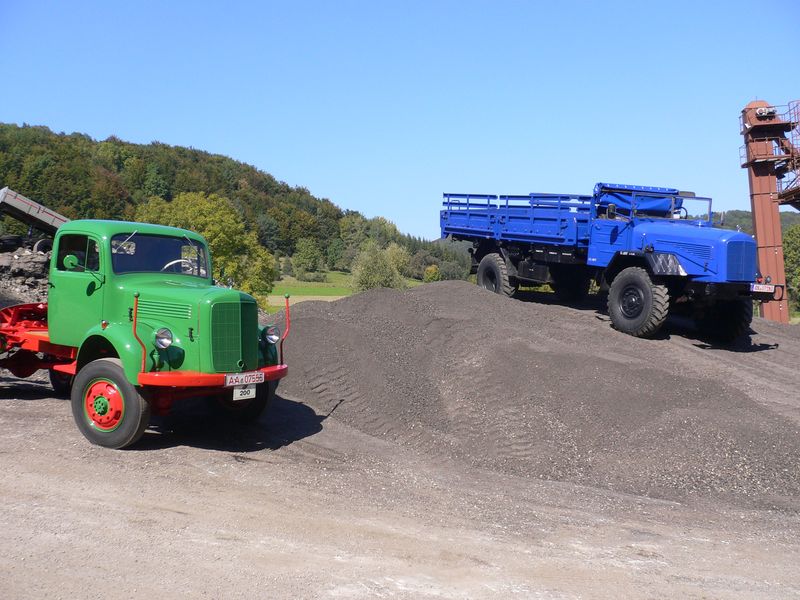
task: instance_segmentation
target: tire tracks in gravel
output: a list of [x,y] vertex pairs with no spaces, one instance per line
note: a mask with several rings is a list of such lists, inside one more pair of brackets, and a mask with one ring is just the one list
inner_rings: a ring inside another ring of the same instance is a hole
[[462,282],[441,282],[405,291],[375,290],[331,303],[302,303],[295,308],[293,345],[301,375],[287,380],[285,389],[295,397],[305,399],[319,413],[329,415],[366,434],[391,441],[430,457],[446,456],[503,473],[598,486],[669,499],[721,495],[736,503],[768,502],[787,508],[800,487],[800,447],[796,422],[770,404],[770,396],[789,392],[796,380],[791,367],[800,345],[792,329],[773,328],[758,319],[753,344],[734,351],[711,348],[678,325],[671,323],[660,338],[644,341],[616,332],[598,311],[507,299]]

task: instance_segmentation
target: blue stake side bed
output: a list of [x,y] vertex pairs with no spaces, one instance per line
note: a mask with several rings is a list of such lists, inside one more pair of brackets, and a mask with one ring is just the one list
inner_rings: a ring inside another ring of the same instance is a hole
[[[578,300],[587,292],[591,279],[609,291],[609,313],[616,328],[636,336],[651,336],[661,327],[670,309],[691,314],[707,334],[730,342],[747,331],[752,318],[752,300],[770,301],[775,295],[777,287],[758,278],[755,240],[742,233],[712,227],[711,200],[678,189],[598,183],[592,195],[546,194],[513,195],[445,194],[440,219],[442,235],[472,242],[473,269],[482,287],[511,296],[521,283],[549,283],[563,300]],[[689,205],[694,213],[699,205],[701,216],[691,216]]]
[[552,244],[587,248],[589,240],[589,227],[591,208],[591,197],[548,194],[532,194],[528,196],[480,196],[460,194],[444,194],[446,208],[442,213],[442,234],[460,237],[475,236],[515,242]]

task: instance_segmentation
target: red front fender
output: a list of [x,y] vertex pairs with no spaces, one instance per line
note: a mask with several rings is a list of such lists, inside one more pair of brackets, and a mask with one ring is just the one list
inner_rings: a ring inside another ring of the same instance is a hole
[[[162,372],[146,372],[138,374],[138,384],[144,386],[175,387],[185,388],[192,387],[224,387],[226,373],[204,373],[193,371],[164,371]],[[288,365],[280,364],[256,369],[265,374],[265,381],[275,381],[285,377],[288,371]]]

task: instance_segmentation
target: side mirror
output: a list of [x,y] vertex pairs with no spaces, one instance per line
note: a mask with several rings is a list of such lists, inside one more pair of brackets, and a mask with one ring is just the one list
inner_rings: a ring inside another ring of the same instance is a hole
[[615,219],[617,215],[616,210],[616,205],[614,204],[609,204],[607,208],[607,215],[606,215],[608,219]]
[[74,254],[69,254],[64,257],[63,262],[64,268],[69,271],[75,270],[79,264],[78,258]]

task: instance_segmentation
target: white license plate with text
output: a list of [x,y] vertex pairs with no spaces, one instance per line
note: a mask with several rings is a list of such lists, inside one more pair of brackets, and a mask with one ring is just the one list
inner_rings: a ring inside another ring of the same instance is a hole
[[259,371],[255,371],[249,372],[227,374],[225,376],[225,387],[240,386],[246,386],[254,384],[263,383],[265,379],[264,373]]
[[239,401],[253,399],[256,397],[256,385],[249,385],[247,386],[241,386],[233,388],[233,401]]
[[751,291],[758,292],[762,292],[775,293],[775,285],[769,284],[750,284]]

